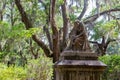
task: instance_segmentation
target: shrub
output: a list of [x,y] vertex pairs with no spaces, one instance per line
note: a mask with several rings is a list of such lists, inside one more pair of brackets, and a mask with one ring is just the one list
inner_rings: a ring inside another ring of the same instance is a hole
[[53,63],[52,65],[52,60],[51,60],[48,58],[41,56],[40,58],[35,60],[35,59],[29,61],[27,68],[28,70],[27,71],[28,75],[27,73],[28,80],[32,80],[30,79],[35,80],[51,80],[52,74],[53,74],[52,71],[53,73],[52,67]]
[[99,58],[99,59],[105,63],[106,65],[107,63],[107,67],[103,75],[103,80],[119,80],[120,72],[120,55],[106,55]]
[[13,66],[8,67],[5,65],[1,63],[0,64],[0,80],[26,80],[26,71],[23,67]]
[[51,80],[53,72],[52,66],[53,64],[51,59],[44,57],[46,56],[41,55],[41,57],[37,59],[28,60],[28,65],[27,63],[25,67],[22,67],[14,65],[15,66],[10,65],[9,68],[7,65],[0,63],[0,80]]

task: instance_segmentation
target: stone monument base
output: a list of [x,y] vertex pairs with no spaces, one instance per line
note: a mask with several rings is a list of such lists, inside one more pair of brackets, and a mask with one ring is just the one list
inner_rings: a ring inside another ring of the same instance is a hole
[[61,55],[61,60],[59,60],[59,61],[55,63],[56,76],[56,80],[101,80],[101,75],[104,70],[105,70],[106,66],[105,64],[98,60],[97,61],[97,57],[98,59],[97,54],[90,52],[91,53],[85,52],[81,52],[75,51],[77,52],[65,51],[67,52],[63,52]]

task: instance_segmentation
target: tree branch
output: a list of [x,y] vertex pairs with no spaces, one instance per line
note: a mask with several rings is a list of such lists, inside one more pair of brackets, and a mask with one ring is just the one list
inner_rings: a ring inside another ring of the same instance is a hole
[[48,45],[43,44],[45,43],[43,42],[42,41],[38,39],[36,35],[33,35],[32,38],[43,50],[44,51],[46,56],[48,57],[52,57],[52,54],[47,46]]
[[112,42],[117,41],[117,39],[111,39],[107,41],[105,47],[106,48],[107,48],[111,41]]
[[53,44],[51,35],[48,27],[49,27],[49,23],[45,23],[47,24],[44,26],[43,25],[44,31],[46,34],[49,44],[50,49],[53,50]]
[[84,0],[84,7],[80,15],[79,15],[77,19],[80,20],[81,20],[85,13],[87,9],[88,5],[88,0]]
[[62,46],[61,45],[63,51],[64,47],[65,48],[67,44],[66,45],[66,41],[68,33],[68,20],[66,8],[66,0],[64,0],[64,4],[62,6],[61,4],[62,12],[63,24],[63,39],[61,44]]
[[25,24],[26,28],[27,29],[32,28],[32,24],[30,20],[29,20],[27,15],[22,6],[20,3],[20,0],[15,0],[15,3],[19,11],[22,18],[22,22]]
[[102,15],[106,14],[110,12],[113,12],[120,11],[120,9],[117,8],[111,9],[101,12],[101,14],[100,12],[98,17],[98,14],[93,15],[94,16],[87,17],[84,21],[85,24],[89,23],[94,21]]
[[[32,28],[33,27],[31,22],[28,18],[28,17],[21,4],[20,5],[20,0],[15,0],[15,3],[21,15],[22,19],[22,21],[25,25],[26,29]],[[43,50],[45,53],[47,57],[51,57],[51,54],[49,48],[48,49],[47,45],[45,45],[43,41],[39,40],[36,36],[37,35],[33,35],[32,38]]]
[[[52,37],[51,38],[52,34],[51,36],[49,28],[50,24],[50,5],[49,8],[47,6],[49,5],[47,5],[42,1],[44,0],[38,0],[41,4],[42,2],[43,7],[44,7],[47,18],[46,19],[46,23],[43,27],[43,31],[44,31],[47,37],[49,44],[50,49],[53,50],[53,46]],[[48,12],[48,10],[49,10],[49,11]]]
[[102,56],[106,54],[106,49],[107,51],[108,45],[111,43],[109,42],[117,41],[117,39],[111,39],[106,42],[105,41],[105,37],[103,35],[102,40],[102,41],[103,42],[99,43],[95,41],[89,41],[89,42],[97,45],[98,46],[97,53],[101,55]]
[[100,44],[96,41],[88,41],[91,43],[96,44]]

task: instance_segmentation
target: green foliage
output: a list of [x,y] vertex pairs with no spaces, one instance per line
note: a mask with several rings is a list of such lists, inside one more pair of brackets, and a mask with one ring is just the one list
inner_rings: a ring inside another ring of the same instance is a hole
[[106,22],[100,21],[100,22],[96,24],[95,28],[92,30],[94,30],[92,38],[95,38],[93,39],[97,40],[103,36],[103,35],[108,37],[112,39],[113,38],[117,38],[118,36],[118,31],[115,30],[118,30],[117,24],[116,20],[110,20],[112,21],[108,21]]
[[57,22],[55,23],[59,26],[57,27],[62,27],[63,25],[62,26],[63,21],[61,20],[63,20],[61,16],[58,14],[55,18],[55,19]]
[[[0,24],[0,61],[4,61],[3,62],[7,63],[7,61],[13,61],[11,62],[19,65],[21,64],[25,64],[26,61],[23,59],[30,57],[28,56],[32,56],[32,53],[31,55],[29,49],[30,45],[30,40],[32,36],[32,35],[37,34],[42,31],[40,30],[42,29],[36,28],[38,27],[34,28],[30,28],[29,30],[25,30],[23,23],[19,23],[14,25],[15,26],[9,26],[11,25],[7,22],[1,21]],[[36,48],[37,50],[37,46],[33,44],[31,45],[36,46]],[[12,60],[13,59],[15,60]]]
[[17,39],[15,40],[23,38],[21,39],[25,38],[28,39],[29,38],[33,35],[39,33],[41,30],[38,28],[30,28],[29,30],[25,30],[24,27],[25,26],[21,23],[11,27],[9,23],[1,21],[0,24],[0,35],[1,39],[5,39],[3,40],[8,39],[15,39],[13,40]]
[[6,58],[4,57],[8,54],[4,52],[0,52],[0,60],[1,62],[3,58]]
[[28,79],[41,80],[51,80],[52,78],[53,71],[52,66],[53,64],[51,59],[44,57],[46,56],[41,55],[41,57],[37,59],[35,59],[29,60],[25,67],[16,66],[14,65],[15,66],[12,65],[8,67],[4,64],[2,63],[0,63],[0,74],[1,72],[0,76],[0,80],[24,80]]
[[41,32],[41,29],[37,28],[30,28],[29,30],[25,30],[24,27],[23,23],[20,23],[11,27],[9,23],[1,21],[0,24],[0,37],[3,39],[11,39],[9,38],[13,39],[13,38],[17,40],[18,39],[22,39],[20,38],[24,39],[23,38],[27,39],[31,37],[31,36],[40,32]]
[[64,2],[64,0],[58,0],[57,3],[59,5],[63,4]]
[[27,74],[25,69],[23,67],[13,66],[8,67],[5,65],[1,63],[0,64],[0,80],[26,80],[26,74]]
[[107,67],[103,75],[103,80],[112,80],[117,79],[120,75],[116,75],[119,73],[120,73],[120,55],[106,55],[99,58],[99,59],[105,63],[106,65],[107,63]]
[[70,21],[74,22],[76,20],[77,16],[73,14],[70,14],[69,17],[70,17]]
[[39,31],[39,28],[31,28],[28,30],[20,30],[22,31],[18,30],[20,29],[12,30],[11,35],[11,37],[18,38],[24,38],[29,39],[27,38],[33,37],[31,36],[37,33],[39,33],[40,29]]
[[27,67],[28,67],[27,74],[28,72],[27,77],[28,75],[28,79],[42,80],[51,80],[53,72],[52,74],[53,71],[52,68],[53,63],[52,65],[52,60],[50,60],[50,59],[43,56],[42,56],[38,59],[34,60],[34,59],[29,61],[29,63]]
[[48,8],[50,1],[49,0],[45,0],[44,3],[44,5],[40,4],[38,1],[39,0],[28,0],[27,2],[23,2],[22,5],[23,5],[25,10],[28,15],[29,19],[30,19],[32,24],[34,27],[38,27],[45,24],[46,19],[48,15],[48,12],[49,10],[45,10],[44,7],[45,4],[47,9],[48,9]]
[[110,54],[119,54],[120,52],[120,45],[118,41],[117,42],[113,42],[108,45],[111,46],[107,48],[107,53]]
[[4,38],[8,38],[9,36],[8,32],[9,33],[10,33],[9,28],[10,30],[10,27],[8,23],[4,21],[0,21],[0,37]]
[[[38,28],[30,28],[29,30],[25,30],[24,27],[23,23],[22,23],[12,26],[9,30],[7,27],[7,31],[8,29],[10,33],[5,33],[9,35],[9,38],[20,39],[22,38],[23,40],[23,38],[28,39],[31,37],[32,37],[32,35],[39,33],[41,30]],[[8,22],[7,24],[9,25]]]

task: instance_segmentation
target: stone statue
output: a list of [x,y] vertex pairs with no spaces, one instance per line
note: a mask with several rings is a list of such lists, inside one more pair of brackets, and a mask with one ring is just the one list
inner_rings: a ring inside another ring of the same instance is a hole
[[88,39],[87,40],[87,36],[85,28],[83,23],[78,21],[75,21],[74,24],[74,26],[71,32],[70,33],[70,37],[69,35],[70,39],[70,40],[68,44],[67,50],[80,51],[91,51]]

